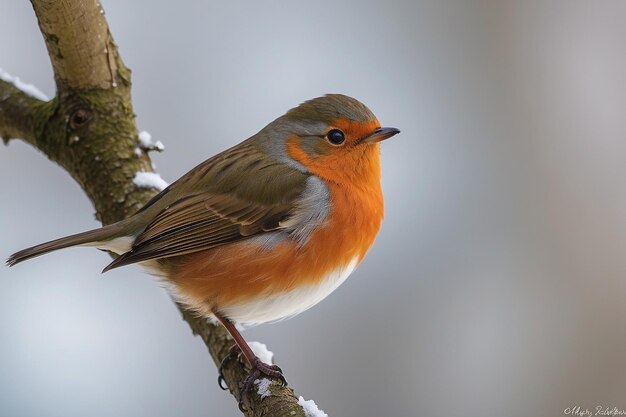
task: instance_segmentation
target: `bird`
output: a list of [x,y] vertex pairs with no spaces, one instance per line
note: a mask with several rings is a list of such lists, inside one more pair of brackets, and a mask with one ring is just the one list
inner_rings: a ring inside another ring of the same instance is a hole
[[380,142],[399,133],[397,128],[382,127],[372,112],[360,101],[342,94],[329,94],[304,102],[273,121],[253,136],[199,164],[150,200],[132,216],[115,223],[34,246],[15,253],[5,261],[10,266],[58,249],[76,246],[89,246],[119,254],[102,272],[137,262],[159,278],[179,302],[201,315],[221,323],[236,342],[232,351],[242,356],[250,370],[242,392],[248,392],[259,375],[275,377],[286,383],[279,366],[264,363],[257,357],[240,333],[239,328],[276,321],[297,315],[321,301],[342,284],[361,262],[378,234],[385,213],[381,183]]

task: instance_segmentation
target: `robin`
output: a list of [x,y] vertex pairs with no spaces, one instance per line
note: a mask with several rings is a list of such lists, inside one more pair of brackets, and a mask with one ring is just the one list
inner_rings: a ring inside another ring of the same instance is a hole
[[188,307],[205,316],[217,319],[231,335],[251,369],[244,385],[244,393],[250,390],[255,379],[264,374],[285,380],[279,367],[264,363],[255,355],[237,329],[236,324],[247,326],[279,320],[296,315],[321,301],[340,285],[360,263],[377,236],[383,216],[379,143],[399,133],[398,129],[381,127],[376,117],[364,104],[346,95],[332,94],[307,101],[273,121],[254,136],[198,165],[153,198],[133,216],[116,223],[35,246],[15,253],[6,261],[9,266],[54,250],[75,246],[92,246],[119,254],[102,272],[133,263],[139,263],[164,280],[176,298]]

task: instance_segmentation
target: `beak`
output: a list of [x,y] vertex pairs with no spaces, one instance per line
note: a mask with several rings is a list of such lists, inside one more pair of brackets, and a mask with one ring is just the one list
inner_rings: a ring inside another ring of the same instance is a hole
[[382,141],[391,137],[401,132],[399,129],[387,127],[382,127],[384,128],[379,128],[374,131],[371,135],[363,139],[361,143],[376,143]]

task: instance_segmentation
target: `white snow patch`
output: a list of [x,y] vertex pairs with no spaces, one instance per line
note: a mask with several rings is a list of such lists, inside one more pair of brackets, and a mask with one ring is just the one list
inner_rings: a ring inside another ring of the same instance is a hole
[[8,73],[1,68],[0,69],[0,79],[6,82],[13,84],[17,88],[29,95],[40,100],[44,101],[48,101],[49,99],[43,92],[33,85],[24,82],[19,79],[19,77],[13,76]]
[[140,131],[138,135],[138,139],[140,143],[144,146],[148,146],[151,145],[152,141],[152,137],[150,133],[146,131]]
[[138,135],[138,139],[141,145],[144,149],[148,149],[152,150],[153,149],[159,151],[163,151],[165,148],[161,141],[152,142],[152,137],[150,133],[146,131],[141,131]]
[[255,379],[254,384],[258,385],[257,392],[261,399],[265,398],[271,395],[270,389],[269,388],[272,382],[272,381],[266,378],[262,378],[264,379]]
[[135,155],[139,157],[140,156],[142,155],[142,150],[138,147],[136,147],[134,151]]
[[168,185],[168,183],[162,179],[158,173],[150,172],[137,172],[133,179],[133,183],[139,187],[148,188],[155,188],[159,190],[164,190]]
[[328,417],[328,414],[318,408],[314,400],[306,400],[301,396],[299,396],[298,403],[303,409],[306,417]]
[[248,343],[249,346],[255,354],[261,361],[267,364],[273,364],[274,353],[267,348],[266,344],[257,341],[253,341]]

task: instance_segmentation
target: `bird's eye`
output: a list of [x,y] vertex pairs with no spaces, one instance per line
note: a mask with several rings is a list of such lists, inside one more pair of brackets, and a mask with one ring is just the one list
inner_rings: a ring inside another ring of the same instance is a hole
[[344,133],[340,130],[336,129],[332,129],[334,130],[330,130],[327,134],[326,137],[329,142],[334,145],[340,145],[345,141],[345,137]]

